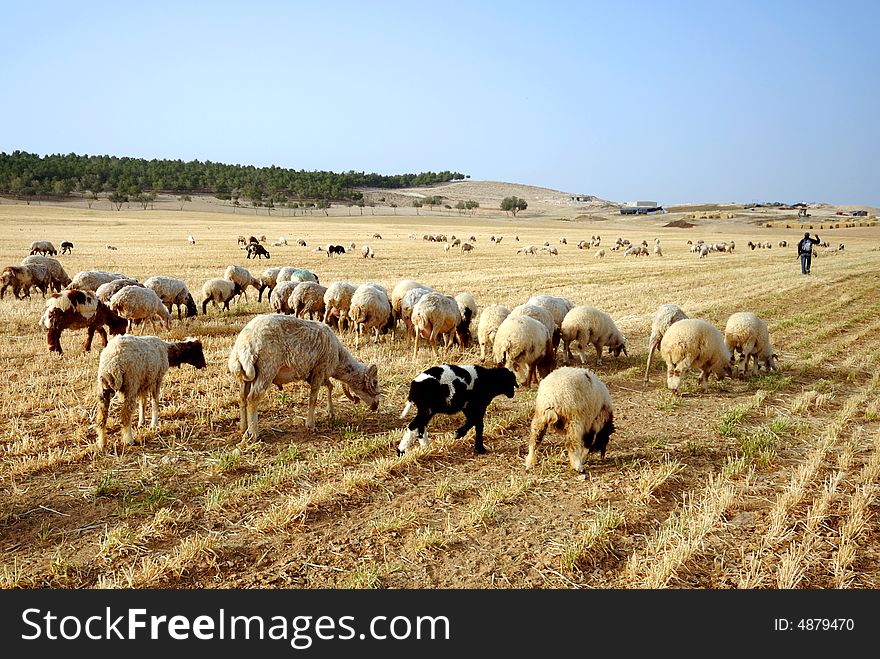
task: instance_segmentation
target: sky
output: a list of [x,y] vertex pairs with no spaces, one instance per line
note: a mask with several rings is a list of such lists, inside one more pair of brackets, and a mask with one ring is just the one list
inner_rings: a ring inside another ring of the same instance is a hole
[[661,204],[769,201],[880,205],[880,2],[751,0],[690,2],[469,1],[463,2],[267,1],[34,2],[9,0],[0,4],[0,90],[0,150],[206,161],[307,170],[362,171],[387,175],[450,170],[481,180],[528,184],[617,201],[652,200]]

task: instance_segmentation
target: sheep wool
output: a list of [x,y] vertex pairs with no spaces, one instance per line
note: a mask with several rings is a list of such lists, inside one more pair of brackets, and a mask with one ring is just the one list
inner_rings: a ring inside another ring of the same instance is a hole
[[494,304],[484,308],[479,317],[478,328],[478,342],[480,346],[480,358],[481,362],[485,362],[487,353],[492,355],[494,341],[498,329],[503,321],[510,313],[510,309],[504,305]]
[[145,321],[155,322],[157,318],[166,329],[171,329],[171,315],[159,296],[153,291],[140,285],[130,285],[122,288],[110,298],[109,307],[120,316],[129,320],[130,328],[135,325],[141,324]]
[[566,363],[570,362],[572,358],[572,345],[577,344],[581,351],[580,359],[582,364],[586,361],[582,353],[588,345],[592,345],[596,352],[598,366],[602,364],[602,352],[607,347],[609,352],[618,357],[622,351],[627,356],[626,339],[617,327],[610,315],[594,307],[580,305],[573,308],[566,315],[561,326],[561,337],[564,347]]
[[328,287],[324,295],[324,311],[323,322],[332,326],[335,324],[341,331],[345,331],[349,325],[348,315],[352,297],[357,287],[354,283],[343,281],[332,282]]
[[663,337],[671,325],[680,320],[688,318],[684,311],[674,304],[668,303],[660,305],[653,317],[649,342],[649,350],[644,381],[648,383],[650,369],[653,353],[658,350]]
[[706,320],[689,318],[678,321],[671,325],[664,335],[660,345],[660,352],[667,366],[667,387],[677,393],[681,383],[681,379],[689,369],[700,369],[699,381],[703,391],[707,390],[709,376],[715,375],[718,380],[732,376],[731,355],[725,343],[722,333]]
[[725,344],[734,359],[738,352],[744,358],[743,373],[749,370],[750,359],[752,363],[751,373],[755,376],[760,366],[769,371],[777,370],[777,356],[770,341],[768,325],[753,312],[737,312],[730,316],[726,324],[724,336]]
[[452,336],[461,322],[461,316],[458,304],[453,297],[433,291],[420,298],[413,308],[411,316],[411,320],[415,334],[413,358],[417,358],[419,341],[420,338],[428,340],[433,354],[437,355],[437,342],[440,337],[445,337],[446,347],[451,347],[453,341]]
[[514,316],[512,312],[502,322],[497,331],[493,346],[493,354],[496,364],[503,366],[518,374],[520,383],[528,388],[556,368],[556,359],[551,337],[545,325],[529,316]]
[[281,388],[284,384],[294,381],[304,381],[311,385],[306,425],[311,432],[316,432],[315,407],[320,387],[327,387],[328,410],[331,420],[334,415],[332,391],[334,380],[339,380],[346,396],[354,402],[364,401],[373,412],[378,408],[380,395],[376,366],[364,364],[354,359],[329,327],[323,323],[280,314],[262,314],[255,317],[240,331],[230,352],[227,364],[229,372],[240,384],[240,431],[255,440],[258,436],[258,404],[272,383]]
[[540,383],[535,400],[535,407],[531,423],[528,455],[525,462],[526,470],[534,467],[537,461],[537,447],[550,428],[565,434],[565,442],[571,467],[579,473],[584,472],[584,465],[590,452],[598,452],[604,458],[611,435],[615,430],[612,398],[605,384],[590,369],[565,366],[550,374]]
[[392,330],[394,325],[394,317],[391,309],[391,305],[385,288],[377,284],[361,284],[355,291],[352,296],[349,309],[349,318],[355,329],[355,347],[359,348],[361,337],[364,332],[373,332],[373,343],[377,343],[381,334],[385,334]]
[[213,306],[223,305],[224,310],[229,310],[229,302],[240,293],[241,289],[237,283],[224,278],[213,278],[206,281],[202,287],[202,314],[207,315],[207,305],[210,301]]

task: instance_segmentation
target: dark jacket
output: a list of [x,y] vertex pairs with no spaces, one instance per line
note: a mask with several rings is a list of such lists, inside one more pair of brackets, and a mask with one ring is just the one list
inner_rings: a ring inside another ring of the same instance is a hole
[[803,237],[797,245],[798,249],[798,255],[805,254],[812,254],[812,245],[821,243],[817,235],[815,238],[811,238],[808,236]]

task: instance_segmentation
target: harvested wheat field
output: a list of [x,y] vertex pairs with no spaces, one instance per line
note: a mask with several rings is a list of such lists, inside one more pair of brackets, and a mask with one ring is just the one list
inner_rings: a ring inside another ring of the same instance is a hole
[[[536,386],[494,399],[485,418],[486,455],[473,453],[473,435],[452,439],[462,416],[436,416],[428,428],[433,444],[396,456],[405,422],[399,418],[411,379],[433,363],[478,363],[480,347],[441,349],[437,358],[424,346],[415,360],[402,328],[373,345],[343,333],[342,341],[359,361],[378,365],[382,399],[377,413],[344,399],[336,386],[336,419],[328,421],[324,389],[319,396],[316,434],[304,430],[308,388],[300,382],[272,390],[260,405],[260,438],[249,441],[238,430],[238,389],[225,369],[236,334],[254,315],[270,309],[251,291],[224,313],[218,306],[157,332],[164,338],[201,337],[208,367],[169,369],[163,384],[159,431],[139,428],[133,447],[121,444],[117,400],[110,407],[109,447],[95,451],[99,341],[84,355],[84,329],[62,333],[63,355],[50,354],[39,321],[44,302],[38,292],[21,301],[7,293],[0,303],[0,357],[5,375],[0,383],[0,584],[6,588],[761,588],[880,588],[880,264],[880,229],[868,226],[814,230],[841,251],[816,256],[811,276],[802,276],[793,245],[803,235],[799,224],[767,228],[747,219],[696,220],[693,228],[662,227],[676,216],[581,219],[535,216],[411,214],[284,217],[208,211],[65,208],[0,204],[0,266],[22,261],[32,240],[73,241],[73,253],[57,256],[70,276],[82,270],[106,269],[144,280],[155,274],[184,279],[200,307],[202,283],[236,263],[258,275],[269,266],[296,265],[316,272],[324,286],[339,280],[380,283],[388,289],[410,277],[449,295],[470,291],[480,309],[494,302],[513,307],[542,292],[606,310],[626,336],[629,354],[586,363],[606,383],[614,401],[615,427],[604,462],[592,453],[582,477],[570,468],[561,435],[547,434],[534,469],[523,468]],[[752,310],[768,323],[780,370],[742,379],[712,380],[704,394],[691,372],[677,397],[666,389],[664,360],[655,355],[649,384],[643,381],[652,315],[665,302],[722,329],[731,312]],[[662,244],[663,256],[634,257],[612,249],[616,237]],[[235,238],[265,234],[271,260],[247,260]],[[699,258],[686,243],[736,240],[736,250]],[[421,239],[436,232],[476,240],[470,253]],[[353,243],[356,252],[329,257],[314,246]],[[576,243],[599,234],[605,257]],[[749,240],[771,241],[773,249],[748,249]],[[539,248],[534,256],[515,253],[530,243]],[[364,243],[374,248],[375,258],[360,258]],[[540,248],[547,241],[558,248],[558,256]],[[272,246],[281,234],[289,245]]]

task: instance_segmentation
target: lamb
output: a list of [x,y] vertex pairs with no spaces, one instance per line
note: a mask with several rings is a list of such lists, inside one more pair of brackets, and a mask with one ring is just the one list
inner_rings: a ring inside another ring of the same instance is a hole
[[367,365],[355,360],[329,327],[323,323],[277,314],[261,314],[253,318],[239,333],[228,357],[228,370],[240,385],[240,431],[255,441],[258,437],[258,404],[272,383],[281,388],[285,384],[296,380],[309,382],[310,390],[306,427],[312,432],[316,432],[315,407],[319,390],[323,386],[327,388],[328,409],[331,420],[334,415],[331,378],[341,381],[344,394],[355,403],[362,399],[373,413],[378,409],[380,397],[376,365]]
[[677,394],[682,378],[689,369],[697,369],[701,371],[699,379],[702,389],[706,392],[709,376],[714,375],[719,381],[725,377],[732,377],[731,355],[719,330],[705,320],[688,318],[673,323],[666,332],[660,344],[660,353],[667,366],[667,387]]
[[429,340],[433,355],[437,355],[437,339],[445,335],[447,348],[451,347],[453,334],[461,323],[461,315],[457,301],[452,297],[438,292],[432,291],[421,297],[412,308],[411,320],[415,336],[413,355],[413,359],[416,359],[418,354],[419,338]]
[[203,302],[202,303],[202,314],[207,315],[207,302],[211,302],[215,307],[219,304],[223,304],[224,310],[229,310],[229,302],[235,297],[241,293],[240,286],[235,282],[222,278],[213,278],[208,280],[203,284],[202,289]]
[[470,347],[472,338],[471,335],[471,324],[473,319],[477,314],[477,305],[472,295],[466,291],[453,296],[458,305],[461,318],[460,322],[456,329],[455,335],[462,349],[466,349]]
[[60,341],[60,337],[63,330],[87,329],[87,336],[84,346],[84,351],[89,353],[94,335],[97,331],[105,347],[108,341],[104,326],[108,327],[111,335],[118,335],[126,332],[128,322],[110,309],[108,305],[100,301],[93,291],[66,290],[53,294],[47,301],[39,324],[47,329],[47,341],[50,352],[63,353]]
[[417,414],[409,424],[397,449],[399,455],[403,455],[413,440],[417,438],[424,449],[430,445],[425,428],[434,415],[464,413],[465,423],[455,431],[455,439],[463,438],[471,428],[475,429],[474,451],[480,455],[486,452],[483,441],[484,418],[487,409],[494,398],[502,394],[511,399],[517,386],[515,375],[507,368],[488,368],[478,365],[459,365],[445,364],[428,368],[411,381],[406,403],[400,418],[405,418],[412,406],[416,406]]
[[587,369],[565,366],[548,375],[539,385],[530,430],[529,449],[525,464],[527,470],[535,466],[537,461],[537,447],[549,429],[565,433],[565,442],[571,467],[578,473],[584,473],[584,465],[590,452],[599,452],[603,461],[611,435],[615,432],[612,398],[607,387],[594,373]]
[[493,304],[484,308],[480,315],[478,326],[478,342],[480,346],[481,362],[485,362],[487,351],[491,355],[495,338],[498,328],[503,321],[510,313],[509,308],[503,305]]
[[47,240],[39,240],[31,242],[30,251],[29,250],[30,255],[34,255],[39,254],[43,256],[54,256],[58,253],[53,244]]
[[263,245],[256,243],[249,243],[246,247],[247,256],[246,257],[247,259],[256,258],[262,259],[264,255],[268,259],[270,259],[270,254]]
[[76,273],[66,286],[69,289],[76,289],[86,291],[96,291],[100,285],[119,279],[124,279],[134,281],[134,279],[123,274],[101,270],[91,270]]
[[325,309],[324,296],[328,288],[314,282],[299,282],[291,293],[288,299],[288,306],[297,317],[304,318],[307,313],[311,321],[317,313],[318,319],[322,319]]
[[572,344],[577,343],[581,351],[580,359],[582,364],[586,362],[582,353],[588,345],[593,345],[596,351],[598,365],[602,365],[602,352],[605,347],[618,358],[622,351],[627,356],[626,338],[620,331],[609,314],[594,307],[583,305],[575,307],[565,315],[561,329],[561,336],[564,348],[566,364],[570,363],[572,356]]
[[115,293],[127,286],[145,286],[134,280],[128,279],[118,279],[100,285],[94,292],[100,300],[106,304],[109,304],[110,300]]
[[26,266],[31,266],[35,265],[44,267],[48,275],[48,285],[51,290],[59,292],[71,283],[71,279],[66,272],[60,261],[51,257],[33,255],[24,258],[19,265]]
[[400,308],[400,318],[404,324],[405,332],[407,336],[413,335],[412,312],[415,305],[421,298],[428,293],[433,292],[433,289],[425,287],[423,288],[416,288],[408,290],[401,303]]
[[666,332],[673,323],[688,318],[684,311],[674,304],[662,304],[657,310],[654,315],[651,328],[651,333],[649,341],[649,350],[644,381],[648,383],[651,363],[653,353],[658,350],[663,337]]
[[362,257],[365,258],[374,258],[374,252],[371,247],[367,245],[363,245],[361,249]]
[[169,342],[155,336],[120,336],[112,339],[100,355],[98,371],[98,382],[100,399],[97,422],[97,446],[100,451],[105,447],[107,438],[106,430],[110,401],[116,393],[122,394],[122,407],[120,416],[123,444],[133,445],[132,420],[135,404],[139,409],[139,426],[143,426],[145,402],[150,397],[152,408],[151,428],[158,428],[159,393],[163,378],[169,367],[179,367],[183,364],[189,364],[198,369],[204,369],[206,365],[201,342],[195,338],[177,342]]
[[136,325],[141,324],[145,321],[153,322],[158,318],[167,330],[171,328],[171,315],[159,296],[152,290],[139,285],[130,285],[122,288],[110,298],[109,307],[115,312],[129,321],[129,331]]
[[45,269],[38,266],[34,267],[43,275],[38,279],[35,278],[30,266],[13,266],[6,266],[0,273],[0,299],[3,299],[6,289],[11,287],[13,296],[17,299],[22,299],[26,297],[30,298],[30,291],[31,287],[36,285],[45,298],[46,289],[48,288],[48,274]]
[[743,375],[748,369],[750,360],[752,360],[752,375],[756,374],[759,367],[763,366],[767,371],[777,371],[777,356],[770,341],[767,324],[755,314],[750,312],[736,312],[729,317],[725,327],[724,338],[725,343],[733,358],[736,358],[737,352],[741,353],[744,359],[743,368]]
[[72,250],[74,246],[73,242],[67,241],[61,241],[61,254],[68,254],[72,253]]
[[224,273],[224,278],[230,281],[237,283],[243,296],[247,301],[247,288],[252,287],[258,291],[258,298],[261,287],[261,282],[246,268],[235,265],[228,265]]
[[262,298],[262,292],[267,289],[270,295],[276,284],[277,277],[282,268],[280,267],[272,267],[265,269],[259,279],[260,285],[258,293],[258,302],[261,302]]
[[497,365],[506,367],[515,373],[521,374],[525,369],[525,376],[517,379],[527,388],[551,372],[556,366],[555,352],[549,332],[544,324],[528,316],[514,316],[512,311],[498,328],[493,345],[493,356]]
[[334,322],[341,331],[345,331],[349,325],[348,315],[352,297],[357,287],[354,283],[341,281],[331,283],[324,295],[324,310],[323,322],[329,325],[333,326]]
[[190,235],[187,236],[187,242],[188,240],[189,244],[194,245],[196,244],[196,240],[195,240],[194,236]]
[[361,335],[366,331],[372,331],[374,335],[373,343],[377,343],[380,335],[388,333],[394,326],[394,316],[392,312],[390,301],[384,287],[376,284],[363,284],[357,287],[351,298],[348,315],[355,328],[355,347],[359,348]]
[[144,282],[144,286],[152,290],[157,293],[170,312],[173,306],[177,305],[177,311],[178,319],[181,320],[181,309],[186,308],[186,318],[197,316],[197,307],[192,296],[183,280],[165,276],[154,276],[149,278]]
[[293,312],[290,307],[290,296],[301,282],[284,281],[276,285],[269,297],[269,303],[272,310],[277,313],[289,314]]

